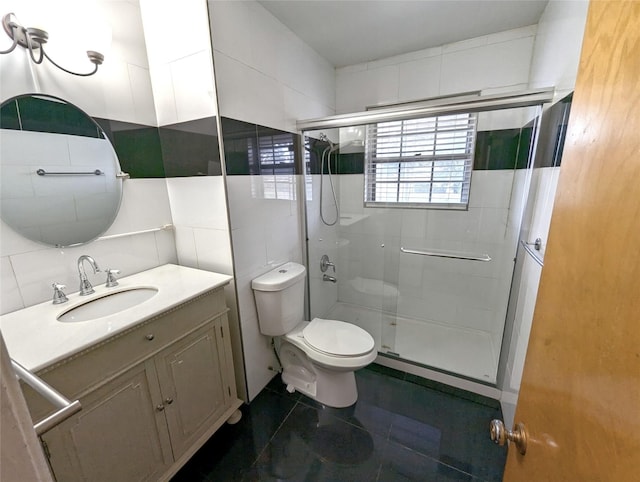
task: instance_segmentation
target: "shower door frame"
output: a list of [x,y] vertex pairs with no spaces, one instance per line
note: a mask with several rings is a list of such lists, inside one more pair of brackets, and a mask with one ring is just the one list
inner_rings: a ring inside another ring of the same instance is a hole
[[[371,123],[427,117],[465,112],[482,112],[523,107],[540,107],[534,119],[534,126],[527,163],[524,192],[526,198],[531,180],[531,169],[537,145],[540,117],[543,105],[554,100],[554,88],[547,88],[497,95],[485,96],[452,98],[453,103],[444,103],[442,98],[394,107],[387,107],[370,111],[297,121],[300,146],[300,152],[304,153],[305,134],[310,131],[367,125]],[[499,398],[500,391],[496,388],[501,377],[503,357],[507,355],[504,350],[504,339],[497,358],[496,383],[488,382],[407,359],[387,353],[379,350],[376,363],[478,393],[494,398]],[[303,219],[305,242],[303,248],[303,255],[309,268],[311,262],[310,258],[306,182],[307,177],[313,174],[306,174],[306,165],[303,158],[302,175],[299,180],[300,198],[304,205],[301,211]],[[309,320],[312,302],[310,276],[306,276],[305,313]],[[502,338],[508,332],[503,325]],[[517,226],[519,232],[522,219],[521,215]]]

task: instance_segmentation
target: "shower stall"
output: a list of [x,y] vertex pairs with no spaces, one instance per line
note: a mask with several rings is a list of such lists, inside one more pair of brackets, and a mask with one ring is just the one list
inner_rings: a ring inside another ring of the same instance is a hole
[[354,323],[372,334],[380,354],[415,365],[490,385],[496,384],[500,354],[522,216],[530,181],[542,103],[551,100],[550,91],[498,97],[468,96],[450,101],[435,101],[299,122],[304,142],[309,311],[310,317],[330,318]]

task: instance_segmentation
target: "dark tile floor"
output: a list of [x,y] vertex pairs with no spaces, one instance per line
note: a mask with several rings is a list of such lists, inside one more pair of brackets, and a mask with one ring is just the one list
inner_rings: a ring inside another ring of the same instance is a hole
[[489,420],[502,416],[498,403],[490,399],[459,391],[376,365],[371,366],[356,373],[359,392],[358,402],[352,407],[341,409],[327,408],[298,393],[288,394],[277,376],[256,398],[251,404],[242,408],[243,417],[237,425],[224,425],[194,456],[171,482],[228,481],[432,481],[501,481],[507,450],[493,444],[488,437]]

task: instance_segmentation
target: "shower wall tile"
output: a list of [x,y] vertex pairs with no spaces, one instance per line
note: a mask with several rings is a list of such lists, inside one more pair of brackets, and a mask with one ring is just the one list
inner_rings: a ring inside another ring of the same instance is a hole
[[469,208],[498,208],[508,206],[511,199],[514,174],[514,170],[474,170],[472,174],[472,182],[470,191]]
[[[321,278],[313,277],[309,280],[310,291],[313,295],[310,305],[310,318],[312,318],[327,316],[331,311],[335,305],[338,297],[338,284],[334,284],[329,282],[324,282]],[[344,320],[344,318],[335,318],[340,319]]]
[[426,58],[400,64],[398,73],[399,77],[398,94],[398,101],[403,102],[423,98],[435,97],[439,95],[441,87],[440,70],[442,59],[440,55]]
[[339,198],[341,210],[344,214],[362,214],[364,211],[364,176],[355,174],[351,175],[343,175],[339,176]]
[[[420,209],[386,209],[362,208],[364,218],[351,222],[342,219],[338,235],[346,241],[346,246],[338,250],[338,300],[372,309],[381,309],[407,318],[451,324],[462,329],[478,330],[495,337],[494,344],[498,346],[505,314],[508,284],[513,268],[514,251],[508,246],[515,246],[516,232],[508,223],[509,210],[514,208],[514,170],[475,171],[472,180],[472,206],[466,211],[451,211]],[[416,249],[438,249],[490,254],[492,261],[487,263],[427,257],[400,253],[400,246]],[[340,182],[341,216],[346,217],[344,206],[355,209],[363,203],[359,201],[362,191],[363,175],[337,175]]]
[[[533,48],[534,34],[526,37],[484,46],[479,46],[444,54],[442,60],[441,94],[455,93],[523,83],[528,81],[530,64]],[[473,72],[473,75],[460,75],[460,72]]]
[[407,53],[366,63],[336,69],[336,113],[342,113],[363,111],[366,107],[379,104],[411,101],[462,92],[507,87],[514,91],[519,86],[525,89],[529,81],[530,62],[533,54],[533,43],[536,33],[535,25],[446,45],[436,48]]
[[399,65],[391,65],[370,70],[347,72],[341,69],[336,69],[336,113],[360,112],[365,110],[368,106],[387,103],[393,103],[398,101],[399,71]]

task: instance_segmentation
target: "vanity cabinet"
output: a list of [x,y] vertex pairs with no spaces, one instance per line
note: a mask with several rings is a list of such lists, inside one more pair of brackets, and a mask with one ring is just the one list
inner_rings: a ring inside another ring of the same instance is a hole
[[[241,401],[237,399],[228,325],[223,291],[220,287],[157,316],[115,337],[39,372],[39,376],[70,398],[79,398],[82,410],[41,437],[53,472],[58,482],[77,481],[145,481],[168,480],[190,457],[241,405]],[[48,414],[39,397],[25,387],[25,395],[34,420]]]

